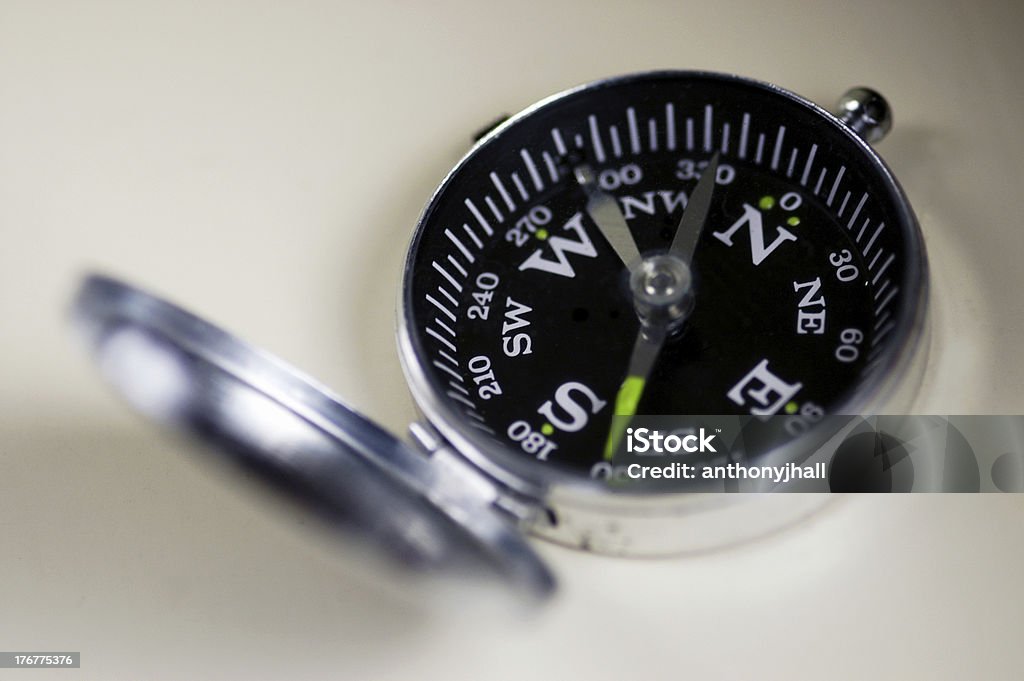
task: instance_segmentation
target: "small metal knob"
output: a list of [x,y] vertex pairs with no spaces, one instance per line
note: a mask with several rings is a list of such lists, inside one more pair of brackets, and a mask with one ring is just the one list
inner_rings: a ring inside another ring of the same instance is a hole
[[882,139],[890,130],[892,126],[892,113],[888,103],[882,95],[875,90],[865,87],[856,87],[849,90],[839,99],[836,115],[846,125],[869,143],[874,143]]

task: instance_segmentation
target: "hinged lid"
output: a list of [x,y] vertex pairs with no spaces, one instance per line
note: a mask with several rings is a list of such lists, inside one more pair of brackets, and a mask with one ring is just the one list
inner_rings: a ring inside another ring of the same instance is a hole
[[193,434],[220,453],[255,472],[312,511],[340,527],[355,531],[409,567],[486,566],[538,596],[551,592],[554,580],[508,517],[494,506],[498,490],[481,474],[481,484],[466,490],[449,479],[450,467],[441,466],[340,401],[326,389],[275,358],[253,348],[220,329],[159,298],[106,276],[89,276],[83,283],[73,307],[74,318],[106,377],[133,406],[158,421]]

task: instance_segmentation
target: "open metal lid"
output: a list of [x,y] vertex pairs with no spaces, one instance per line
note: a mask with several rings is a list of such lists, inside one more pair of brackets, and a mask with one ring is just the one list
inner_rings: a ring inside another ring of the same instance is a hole
[[400,441],[295,369],[172,304],[112,278],[94,275],[84,279],[73,306],[74,321],[108,380],[136,408],[156,420],[195,435],[216,452],[254,472],[333,525],[353,531],[406,566],[428,569],[484,566],[535,595],[551,593],[555,580],[507,516],[493,505],[496,492],[481,477],[480,484],[468,485],[447,466]]

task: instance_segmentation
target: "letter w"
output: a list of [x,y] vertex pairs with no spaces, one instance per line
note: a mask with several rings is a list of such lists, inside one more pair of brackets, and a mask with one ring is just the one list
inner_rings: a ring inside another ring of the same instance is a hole
[[595,257],[597,252],[593,245],[582,224],[582,213],[578,212],[567,221],[563,229],[574,233],[578,239],[575,240],[559,236],[551,236],[547,242],[554,254],[554,259],[544,257],[540,248],[536,249],[519,267],[520,271],[535,269],[570,278],[575,278],[575,272],[566,255],[569,253],[587,257]]

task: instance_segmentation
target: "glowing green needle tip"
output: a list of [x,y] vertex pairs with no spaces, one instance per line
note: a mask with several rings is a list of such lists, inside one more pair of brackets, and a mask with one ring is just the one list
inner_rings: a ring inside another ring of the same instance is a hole
[[[635,414],[646,383],[646,378],[638,376],[627,376],[623,382],[616,396],[614,413],[616,417],[631,417]],[[611,460],[620,443],[629,419],[613,418],[612,426],[606,443],[604,455],[605,460]]]
[[625,416],[631,416],[635,415],[638,404],[646,383],[646,379],[638,376],[627,376],[621,386],[616,398],[615,409],[616,415]]

